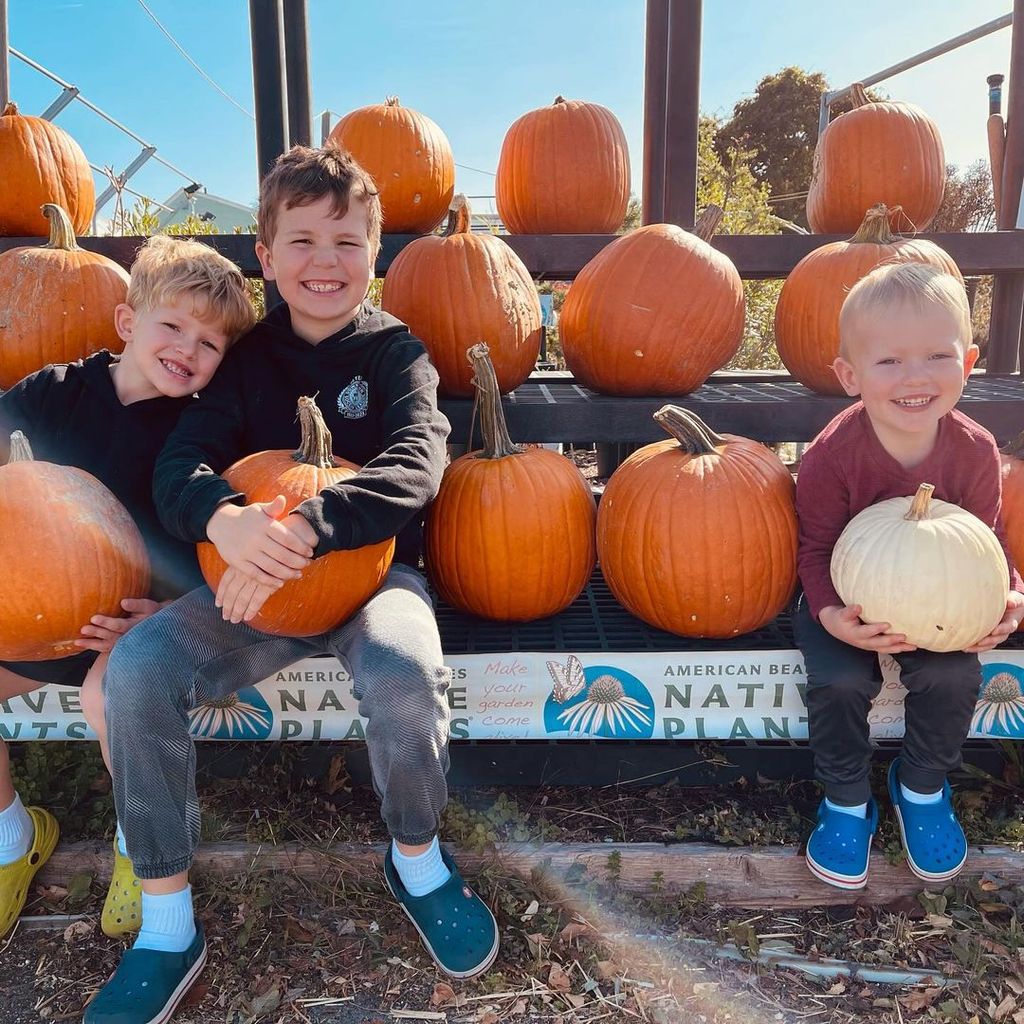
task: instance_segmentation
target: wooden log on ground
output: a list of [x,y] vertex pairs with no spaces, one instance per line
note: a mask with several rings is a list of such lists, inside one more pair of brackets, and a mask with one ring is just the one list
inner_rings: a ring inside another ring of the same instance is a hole
[[[486,868],[529,877],[532,870],[543,869],[556,887],[569,868],[582,868],[585,874],[566,884],[566,896],[578,896],[588,877],[607,881],[610,866],[615,867],[622,889],[639,894],[652,891],[656,874],[661,888],[685,891],[703,882],[707,901],[750,908],[809,908],[825,905],[883,905],[926,889],[941,890],[945,884],[929,885],[916,878],[905,864],[890,865],[881,853],[873,852],[868,886],[859,892],[844,892],[811,877],[798,847],[731,848],[704,844],[547,844],[501,843],[489,853],[457,852],[460,865],[469,875]],[[384,846],[341,843],[322,849],[294,844],[207,843],[199,847],[194,866],[195,875],[239,876],[249,873],[290,872],[309,879],[329,878],[332,872],[379,873]],[[38,876],[39,883],[66,885],[75,874],[88,873],[105,882],[111,871],[111,851],[108,843],[84,842],[61,845]],[[1012,883],[1024,883],[1024,854],[999,846],[972,847],[961,880],[990,874]]]

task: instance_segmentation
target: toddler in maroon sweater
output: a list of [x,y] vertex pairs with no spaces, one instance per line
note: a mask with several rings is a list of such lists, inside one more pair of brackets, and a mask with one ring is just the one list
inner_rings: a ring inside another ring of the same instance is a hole
[[906,691],[904,748],[890,768],[888,787],[911,868],[919,877],[935,882],[953,877],[966,862],[967,844],[951,804],[947,773],[958,767],[982,678],[978,653],[992,648],[1015,630],[1024,611],[1024,588],[1008,557],[1006,614],[993,632],[964,651],[942,654],[916,649],[886,623],[863,623],[858,606],[844,606],[831,581],[830,564],[833,547],[847,523],[866,507],[892,497],[913,495],[922,481],[935,484],[934,497],[959,505],[995,529],[1001,540],[999,455],[992,435],[954,408],[977,357],[965,291],[960,280],[925,265],[907,263],[879,266],[851,289],[840,316],[841,352],[832,367],[846,392],[862,399],[835,418],[816,438],[801,462],[797,485],[799,528],[798,567],[803,590],[793,627],[806,664],[810,746],[825,793],[805,855],[810,869],[820,879],[841,888],[858,889],[866,883],[870,845],[879,814],[869,788],[870,746],[867,714],[882,682],[878,654],[892,654],[899,663]]

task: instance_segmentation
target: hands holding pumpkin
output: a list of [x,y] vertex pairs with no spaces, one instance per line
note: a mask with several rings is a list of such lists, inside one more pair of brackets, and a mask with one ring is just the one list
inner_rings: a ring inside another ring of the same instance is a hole
[[1015,591],[1010,591],[1007,599],[1006,610],[1002,619],[992,632],[967,649],[968,653],[981,653],[992,649],[1007,638],[1011,634],[1016,631],[1024,615],[1024,595]]
[[81,630],[81,637],[74,641],[75,645],[81,649],[105,653],[111,650],[118,639],[140,622],[151,616],[170,602],[158,602],[147,599],[128,598],[121,601],[121,606],[128,615],[121,617],[95,615]]
[[862,610],[860,605],[842,606],[835,605],[823,608],[819,613],[819,623],[835,638],[854,647],[870,651],[891,654],[908,652],[916,649],[913,645],[906,643],[905,635],[887,632],[890,628],[889,623],[863,623],[859,617]]

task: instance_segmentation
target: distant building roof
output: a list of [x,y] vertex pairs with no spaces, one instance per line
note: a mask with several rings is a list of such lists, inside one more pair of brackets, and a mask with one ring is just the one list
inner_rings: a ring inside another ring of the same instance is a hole
[[255,229],[256,221],[256,207],[244,205],[200,190],[190,194],[182,187],[164,201],[163,205],[171,209],[159,211],[158,223],[161,228],[180,222],[191,213],[200,219],[212,223],[220,233],[231,233],[237,228],[243,231],[251,231]]

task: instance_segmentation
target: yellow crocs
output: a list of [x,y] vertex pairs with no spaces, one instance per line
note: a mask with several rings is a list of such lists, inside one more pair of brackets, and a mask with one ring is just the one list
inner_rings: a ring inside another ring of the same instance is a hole
[[141,884],[135,874],[130,858],[120,853],[116,838],[113,843],[114,865],[111,879],[101,916],[101,929],[106,936],[118,938],[139,930],[141,926]]
[[49,858],[56,846],[59,836],[59,825],[51,813],[40,807],[27,807],[26,811],[33,821],[34,831],[32,846],[22,858],[9,864],[0,866],[0,936],[5,935],[15,923],[25,904],[30,885],[36,873]]

